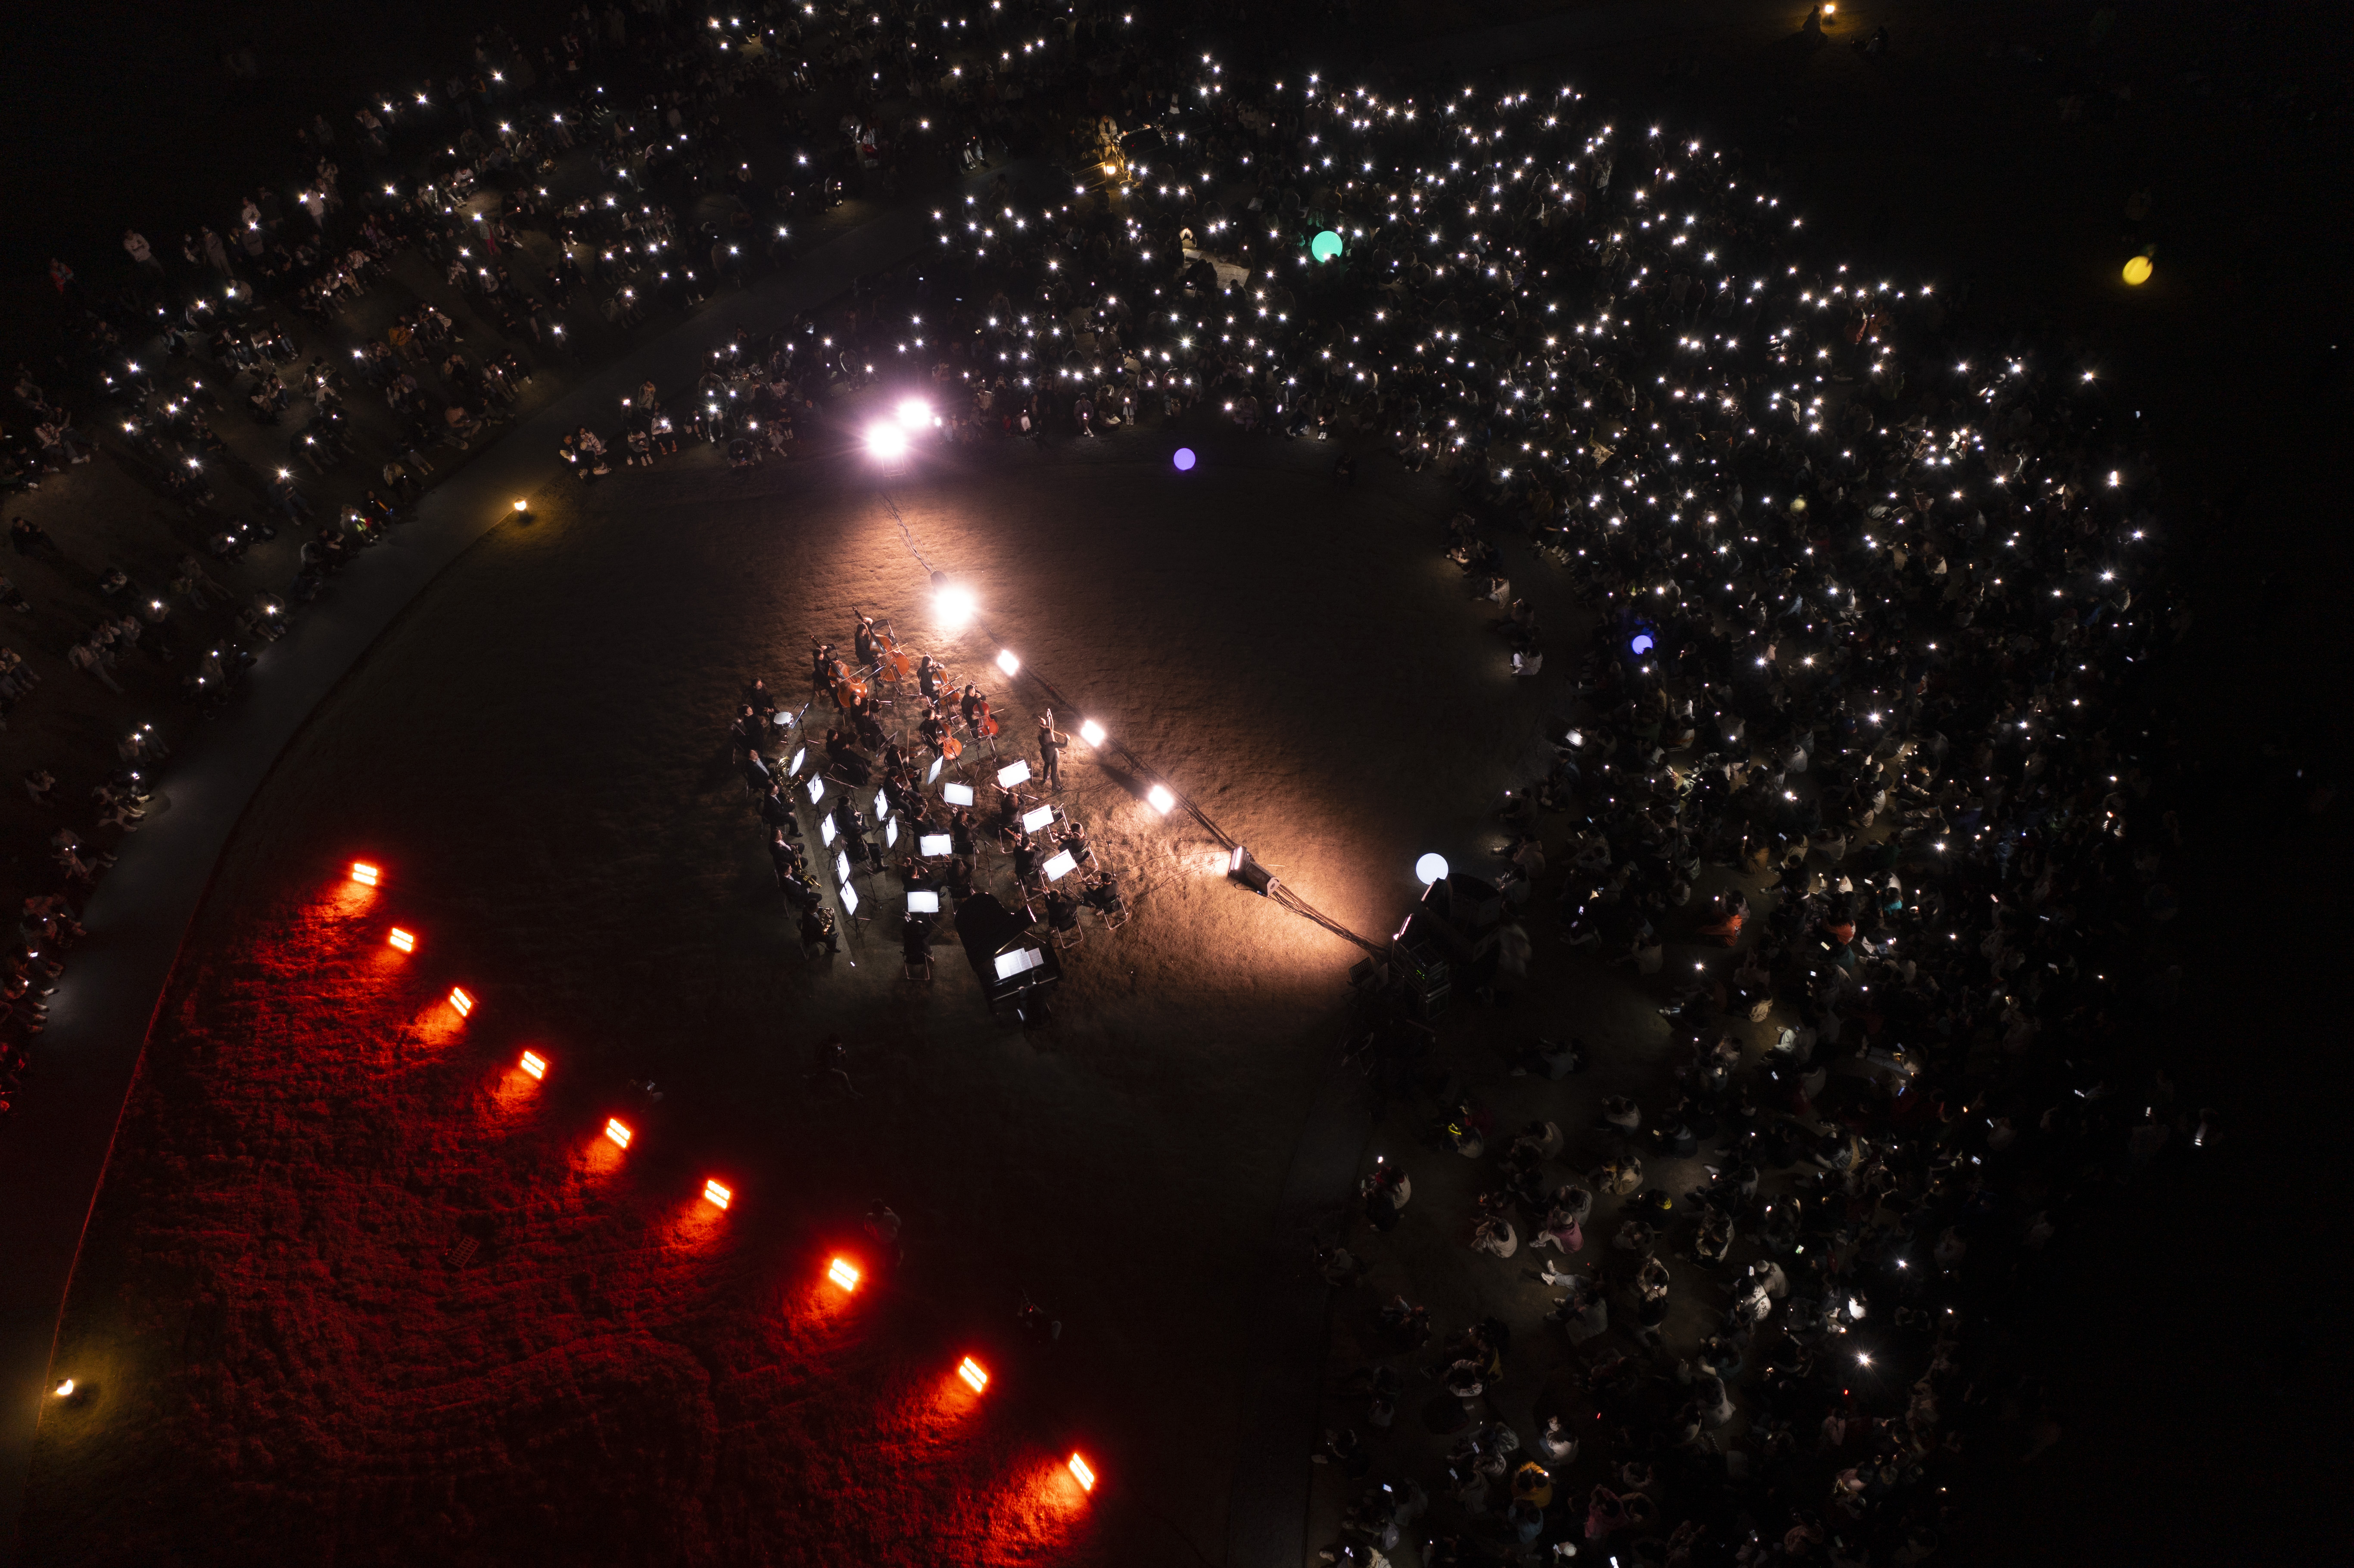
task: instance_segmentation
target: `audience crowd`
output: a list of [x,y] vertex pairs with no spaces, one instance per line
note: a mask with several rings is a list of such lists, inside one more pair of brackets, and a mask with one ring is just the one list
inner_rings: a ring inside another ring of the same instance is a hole
[[[217,202],[217,217],[172,239],[125,228],[119,268],[50,262],[59,351],[17,367],[0,431],[0,484],[25,584],[0,576],[0,605],[24,618],[20,647],[0,648],[0,726],[29,701],[46,707],[49,731],[18,764],[58,879],[29,887],[0,1024],[0,1116],[13,1105],[86,892],[152,802],[165,736],[231,702],[260,647],[277,639],[344,564],[404,522],[425,487],[504,425],[539,374],[620,351],[642,324],[665,328],[718,290],[790,263],[795,239],[850,197],[882,198],[985,162],[1042,135],[1046,104],[1102,90],[1072,65],[1076,48],[1130,58],[1107,12],[1076,20],[1024,0],[972,17],[929,5],[862,9],[775,4],[720,21],[654,0],[579,8],[537,49],[491,26],[449,73],[298,126],[296,167]],[[80,481],[96,456],[154,502],[143,518]],[[610,433],[631,461],[676,450],[675,432],[649,424]],[[609,469],[598,437],[566,452]],[[734,442],[741,430],[707,418],[696,433]],[[228,57],[233,74],[252,75],[250,50]]]
[[[1422,1307],[1369,1290],[1413,1184],[1387,1161],[1364,1180],[1364,1228],[1321,1256],[1379,1354],[1352,1373],[1350,1417],[1319,1452],[1350,1485],[1333,1560],[1373,1563],[1410,1539],[1426,1564],[1621,1552],[1649,1563],[1912,1563],[1936,1550],[1973,1444],[2050,1446],[2059,1423],[2007,1351],[2053,1243],[2090,1198],[2205,1141],[2211,1118],[2131,1053],[2137,1024],[2173,993],[2150,938],[2177,911],[2165,867],[2181,842],[2155,746],[2126,703],[2132,664],[2180,629],[2153,600],[2160,487],[2084,353],[1971,317],[1956,292],[1821,259],[1799,216],[1733,151],[1597,113],[1575,91],[1381,89],[1239,72],[1206,59],[1146,95],[1149,132],[1102,126],[1094,180],[995,188],[936,214],[941,272],[868,340],[925,358],[946,439],[1062,433],[1195,410],[1270,438],[1336,440],[1336,480],[1375,455],[1447,474],[1463,503],[1437,541],[1496,617],[1499,677],[1558,682],[1557,760],[1508,801],[1493,877],[1448,880],[1422,913],[1458,946],[1452,993],[1495,1005],[1526,984],[1540,950],[1617,966],[1650,991],[1674,1038],[1673,1068],[1563,1132],[1550,1084],[1588,1064],[1573,1018],[1515,1047],[1502,1091],[1481,1097],[1431,1065],[1427,977],[1403,962],[1370,977],[1358,1058],[1389,1095],[1426,1102],[1432,1144],[1481,1163],[1461,1240],[1495,1259],[1491,1310],[1443,1330]],[[1549,629],[1511,582],[1507,550],[1570,583],[1588,621],[1547,675]],[[1575,1386],[1509,1407],[1514,1333],[1565,1339]],[[1436,1383],[1447,1414],[1421,1414],[1446,1441],[1421,1470],[1396,1418]]]
[[[1349,1488],[1332,1560],[1374,1563],[1411,1539],[1426,1564],[1622,1552],[1644,1563],[1912,1563],[1934,1552],[1981,1445],[2057,1441],[2058,1419],[2006,1356],[2049,1255],[2091,1198],[2206,1141],[2211,1117],[2131,1053],[2136,1030],[2176,984],[2149,939],[2175,913],[2164,748],[2131,715],[2132,665],[2178,630],[2155,599],[2160,486],[2084,351],[1974,318],[1960,291],[1824,260],[1799,214],[1733,150],[1600,112],[1575,90],[1343,81],[1177,52],[1182,30],[1104,11],[773,8],[723,22],[587,7],[535,56],[494,31],[450,79],[304,128],[312,165],[168,248],[126,232],[133,279],[102,299],[55,267],[78,346],[60,395],[20,372],[3,482],[23,491],[108,449],[181,511],[169,573],[78,564],[100,609],[65,658],[101,686],[135,647],[207,708],[345,559],[398,522],[441,461],[485,437],[583,323],[620,329],[789,260],[795,226],[860,185],[883,195],[1018,151],[1049,155],[939,203],[923,258],[757,340],[722,344],[691,392],[642,387],[608,429],[578,429],[558,455],[584,479],[663,460],[693,434],[747,467],[787,452],[837,390],[875,378],[928,385],[942,440],[1085,438],[1140,422],[1220,420],[1262,438],[1331,440],[1340,483],[1370,461],[1441,471],[1461,495],[1441,548],[1496,619],[1498,674],[1560,692],[1557,759],[1509,800],[1493,875],[1447,879],[1422,915],[1458,942],[1453,998],[1501,1008],[1544,962],[1618,965],[1671,1027],[1674,1064],[1560,1127],[1556,1080],[1596,1064],[1573,1019],[1543,1023],[1487,1092],[1432,1065],[1429,977],[1401,962],[1367,977],[1358,1061],[1483,1187],[1458,1233],[1492,1264],[1492,1309],[1456,1324],[1371,1291],[1414,1185],[1387,1161],[1364,1180],[1362,1224],[1321,1265],[1373,1344],[1320,1454]],[[8,975],[12,1067],[75,938],[78,899],[112,856],[59,825],[58,891],[28,899]],[[868,733],[821,656],[837,738],[816,770],[841,788],[824,826],[866,854],[863,792],[917,792],[915,738]],[[38,766],[23,786],[51,814],[129,832],[148,803],[164,742],[139,725],[81,805]],[[737,717],[740,750],[787,895],[820,911],[758,693]],[[728,101],[774,97],[800,163],[773,188],[732,154]],[[285,526],[306,535],[290,584],[245,603],[213,576]],[[916,802],[881,812],[956,842],[918,874],[966,892],[983,825]],[[359,339],[354,315],[409,257],[445,286]],[[1576,629],[1543,625],[1512,570],[1560,571],[1584,609]],[[1571,1347],[1571,1383],[1513,1381],[1537,1335]],[[1043,889],[1015,815],[1002,828],[1017,896]],[[393,135],[422,122],[438,152],[396,176]],[[0,704],[24,703],[42,673],[5,651]],[[20,555],[73,559],[72,545],[18,517]],[[972,714],[924,703],[945,737]]]

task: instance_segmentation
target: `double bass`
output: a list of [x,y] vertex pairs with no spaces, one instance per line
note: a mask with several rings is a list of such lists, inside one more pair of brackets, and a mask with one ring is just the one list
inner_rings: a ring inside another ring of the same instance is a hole
[[877,627],[875,633],[876,651],[875,662],[879,679],[895,686],[904,683],[916,665],[914,657],[902,651],[885,624]]
[[866,683],[854,674],[845,662],[836,658],[831,664],[831,686],[832,697],[838,710],[846,713],[866,698],[868,690]]

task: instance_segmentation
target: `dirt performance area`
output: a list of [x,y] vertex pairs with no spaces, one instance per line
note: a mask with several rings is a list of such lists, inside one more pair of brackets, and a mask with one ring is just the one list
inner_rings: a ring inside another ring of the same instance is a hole
[[[891,615],[904,641],[991,692],[1011,743],[1034,753],[1035,688],[991,667],[1002,644],[1098,720],[1331,916],[1381,941],[1414,897],[1422,851],[1482,865],[1501,790],[1542,770],[1568,676],[1515,681],[1490,606],[1441,555],[1446,496],[1434,481],[1334,483],[1331,444],[1198,440],[1200,466],[1179,475],[1162,432],[1118,431],[1101,440],[925,450],[889,490],[924,556],[973,588],[986,630],[938,631],[928,578],[859,455],[732,474],[716,460],[546,489],[429,590],[319,712],[265,785],[226,858],[164,1002],[90,1230],[58,1350],[86,1394],[43,1435],[25,1534],[39,1562],[487,1562],[1186,1563],[1220,1551],[1274,1206],[1312,1096],[1338,1050],[1351,945],[1225,878],[1225,851],[1181,811],[1164,819],[1075,740],[1059,803],[1088,828],[1134,914],[1117,932],[1087,916],[1044,1027],[991,1016],[949,933],[928,983],[903,977],[896,877],[868,877],[839,957],[804,959],[726,731],[754,676],[796,705],[807,694],[811,639],[848,644],[854,609]],[[1522,591],[1561,625],[1575,617],[1565,582],[1531,571]],[[898,1262],[861,1229],[876,1198],[905,1218]],[[1023,1290],[1065,1326],[1055,1340],[1016,1326]],[[822,1283],[836,1253],[868,1270],[850,1297]],[[1077,1449],[1105,1479],[1084,1499],[1062,1467]],[[854,1094],[815,1065],[839,1031]],[[967,1353],[995,1373],[976,1397],[953,1374]],[[724,1215],[697,1200],[706,1178],[734,1190]],[[355,858],[384,868],[372,892],[345,880]],[[609,1116],[632,1127],[626,1153],[599,1137]],[[539,1082],[516,1068],[525,1047],[551,1064]]]

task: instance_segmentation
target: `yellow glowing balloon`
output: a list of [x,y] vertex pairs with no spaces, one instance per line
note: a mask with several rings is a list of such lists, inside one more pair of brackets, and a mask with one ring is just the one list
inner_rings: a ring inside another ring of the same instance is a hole
[[2147,281],[2153,273],[2153,264],[2149,257],[2144,255],[2132,258],[2123,267],[2123,279],[2128,285],[2138,286]]

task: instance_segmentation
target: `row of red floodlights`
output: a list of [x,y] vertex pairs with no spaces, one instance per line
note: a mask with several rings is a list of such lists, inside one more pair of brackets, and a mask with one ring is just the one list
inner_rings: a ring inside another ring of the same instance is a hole
[[[830,1258],[824,1274],[828,1283],[846,1295],[857,1291],[864,1274],[854,1261],[839,1255]],[[956,1368],[956,1375],[976,1394],[985,1392],[991,1375],[977,1360],[968,1354]],[[705,1180],[701,1198],[718,1211],[728,1211],[736,1193],[732,1188],[715,1178]],[[551,1065],[547,1057],[535,1050],[525,1049],[519,1057],[519,1069],[535,1081],[544,1081]],[[602,1135],[619,1150],[628,1150],[637,1134],[618,1117],[607,1119]],[[379,887],[384,874],[375,863],[355,861],[350,867],[350,881],[368,888]],[[1096,1474],[1080,1454],[1074,1452],[1065,1467],[1084,1491],[1093,1491]],[[461,1019],[471,1016],[478,1003],[474,996],[462,987],[453,987],[446,1000]],[[419,939],[414,932],[398,926],[391,927],[387,941],[398,953],[414,954]]]

